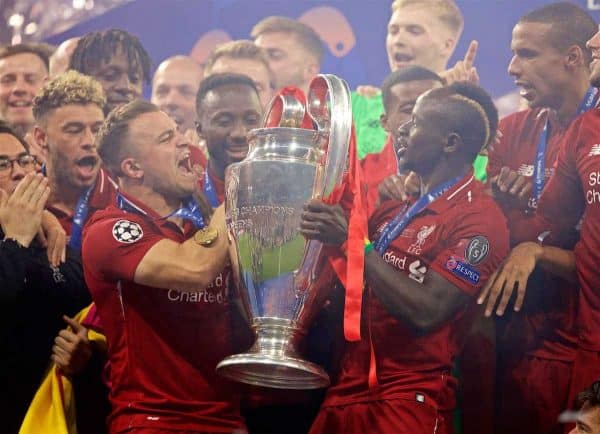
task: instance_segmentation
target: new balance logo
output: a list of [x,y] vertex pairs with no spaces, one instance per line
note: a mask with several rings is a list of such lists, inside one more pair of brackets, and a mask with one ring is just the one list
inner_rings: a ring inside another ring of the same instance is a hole
[[590,156],[600,156],[600,144],[596,144],[592,146],[589,154],[587,155]]

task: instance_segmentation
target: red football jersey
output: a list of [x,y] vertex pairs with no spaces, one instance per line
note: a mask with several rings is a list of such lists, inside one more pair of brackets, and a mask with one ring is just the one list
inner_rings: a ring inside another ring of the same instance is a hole
[[237,399],[215,373],[215,365],[232,352],[229,292],[229,272],[222,272],[209,287],[193,292],[179,292],[176,288],[162,289],[138,285],[133,280],[137,266],[151,247],[161,240],[167,238],[180,243],[191,236],[195,228],[187,222],[184,231],[140,203],[128,198],[139,208],[140,213],[126,212],[113,205],[95,214],[84,230],[82,254],[86,281],[96,304],[108,341],[111,389],[110,398],[113,408],[109,421],[112,433],[132,428],[146,428],[219,432],[229,432],[244,425],[239,413]]
[[532,225],[535,231],[546,228],[559,235],[575,225],[581,219],[580,239],[574,248],[578,278],[581,286],[578,311],[579,341],[580,346],[591,351],[600,351],[600,134],[600,110],[596,108],[580,116],[573,124],[567,132],[556,163],[556,173],[545,188],[537,210],[536,223]]
[[[106,169],[101,167],[99,171],[88,202],[88,210],[87,221],[96,211],[101,210],[112,204],[116,203],[116,195],[118,188],[118,184],[111,177]],[[67,213],[50,205],[46,209],[56,216],[68,236],[72,235],[71,234],[73,217],[73,213]]]
[[374,212],[376,203],[379,197],[378,187],[387,177],[398,173],[398,165],[396,156],[394,151],[392,138],[388,136],[387,140],[381,152],[368,154],[360,161],[363,170],[364,182],[366,186],[367,194],[367,212],[369,216]]
[[[514,316],[525,316],[512,319],[508,332],[512,337],[509,345],[517,347],[533,356],[558,360],[573,361],[577,339],[576,320],[577,288],[567,282],[548,273],[542,271],[534,273],[528,283],[529,289],[522,312]],[[566,130],[560,127],[547,110],[529,109],[508,116],[502,119],[498,127],[503,136],[489,153],[488,178],[499,175],[501,167],[506,166],[529,179],[533,178],[537,148],[546,120],[549,119],[549,131],[545,156],[545,179],[547,183],[554,173],[554,167]],[[525,209],[518,206],[518,201],[509,203],[499,203],[506,215],[511,237],[511,245],[515,245],[522,241],[520,233],[529,224],[534,207],[529,205]]]
[[[362,331],[363,340],[346,344],[338,380],[328,391],[324,407],[375,400],[407,397],[414,400],[416,395],[422,395],[422,402],[431,402],[437,409],[451,409],[455,406],[454,391],[457,381],[450,374],[454,358],[458,353],[473,318],[475,303],[474,299],[438,329],[426,335],[417,336],[407,326],[390,314],[369,289],[363,304]],[[383,259],[396,269],[421,283],[427,278],[427,271],[433,270],[470,296],[475,298],[484,283],[508,252],[508,232],[505,219],[500,209],[484,191],[484,186],[469,174],[415,217],[385,251]],[[377,239],[383,228],[402,209],[402,202],[387,201],[375,212],[371,220],[371,239]],[[379,386],[370,390],[367,382],[370,360],[369,337],[374,348]]]

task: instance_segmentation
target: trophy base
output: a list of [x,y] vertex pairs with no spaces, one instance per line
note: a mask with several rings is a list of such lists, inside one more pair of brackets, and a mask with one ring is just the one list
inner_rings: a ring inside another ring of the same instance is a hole
[[304,360],[299,357],[294,345],[301,333],[298,329],[290,325],[290,321],[277,318],[257,318],[254,324],[258,337],[255,343],[247,353],[233,355],[226,358],[217,365],[216,370],[218,374],[230,380],[262,387],[303,390],[327,387],[330,383],[328,375],[323,368],[311,362]]

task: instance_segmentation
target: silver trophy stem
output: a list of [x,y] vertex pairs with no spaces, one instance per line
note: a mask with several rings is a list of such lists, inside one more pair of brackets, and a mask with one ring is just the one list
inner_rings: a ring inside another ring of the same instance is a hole
[[291,321],[280,318],[256,318],[254,322],[254,328],[257,338],[254,344],[247,353],[234,355],[226,358],[217,365],[216,371],[222,376],[236,381],[259,386],[284,389],[313,389],[329,386],[329,378],[327,374],[322,368],[315,364],[302,359],[299,355],[296,347],[303,333],[300,329],[292,325]]

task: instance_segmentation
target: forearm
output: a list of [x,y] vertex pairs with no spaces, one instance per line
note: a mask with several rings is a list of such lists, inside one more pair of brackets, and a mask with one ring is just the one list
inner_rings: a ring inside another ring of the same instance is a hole
[[136,269],[134,279],[136,283],[157,288],[174,289],[185,292],[195,292],[207,287],[225,267],[228,254],[228,243],[226,233],[220,232],[218,237],[212,245],[206,247],[198,245],[193,238],[179,244],[169,240],[160,241],[150,248]]
[[434,278],[438,276],[431,270],[428,274],[428,282],[420,283],[412,279],[406,274],[395,269],[381,258],[375,251],[370,251],[365,258],[365,273],[366,279],[375,294],[389,313],[405,324],[415,332],[421,334],[429,333],[453,313],[454,309],[448,310],[444,295],[435,285],[439,279]]
[[573,283],[577,283],[577,279],[574,253],[570,250],[566,250],[550,246],[543,246],[540,250],[537,261],[537,265],[549,272]]

